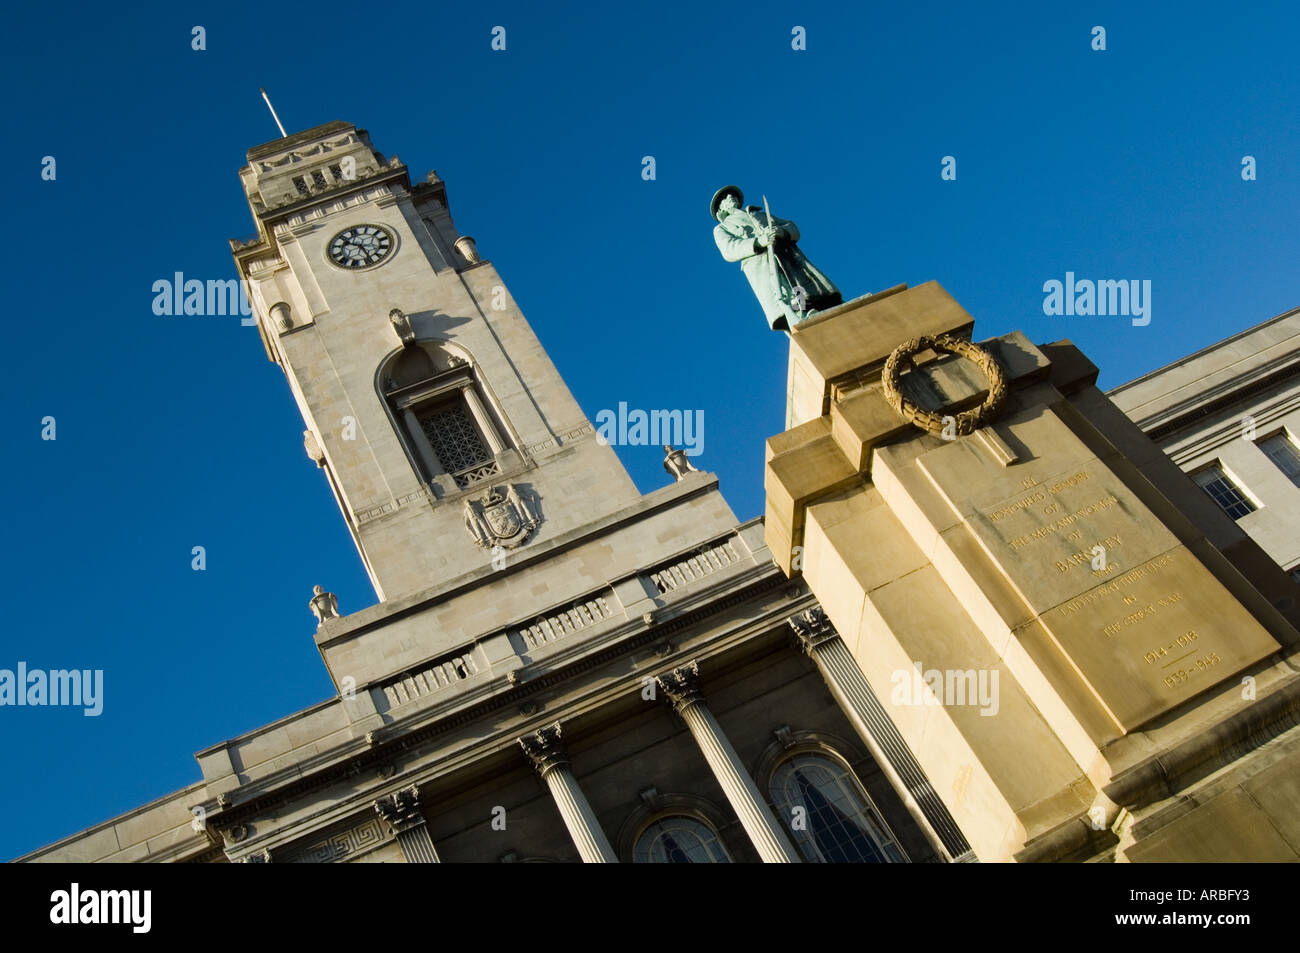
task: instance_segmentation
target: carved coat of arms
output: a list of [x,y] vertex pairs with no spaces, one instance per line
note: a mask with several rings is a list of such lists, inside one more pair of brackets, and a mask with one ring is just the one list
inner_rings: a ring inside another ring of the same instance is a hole
[[466,527],[477,544],[485,549],[500,546],[511,549],[523,544],[540,522],[538,515],[512,484],[490,488],[483,496],[465,500],[465,519]]

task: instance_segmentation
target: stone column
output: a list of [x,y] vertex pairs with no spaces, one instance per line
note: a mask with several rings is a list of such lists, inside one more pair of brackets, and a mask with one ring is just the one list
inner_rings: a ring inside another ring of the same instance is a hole
[[468,382],[460,388],[469,410],[478,423],[479,427],[488,443],[490,451],[495,455],[501,453],[506,448],[497,435],[496,427],[480,399],[472,382]]
[[936,792],[856,663],[850,651],[820,606],[815,606],[790,618],[789,623],[797,643],[818,667],[829,689],[933,848],[946,862],[978,862],[960,829]]
[[700,694],[697,661],[658,677],[657,682],[678,714],[682,717],[763,861],[775,863],[799,863],[801,859],[790,840]]
[[375,810],[391,827],[401,848],[407,863],[436,863],[440,861],[428,831],[425,819],[419,809],[418,789],[415,785],[374,801]]
[[424,432],[416,415],[410,406],[402,409],[403,418],[411,441],[429,472],[429,479],[433,480],[437,475],[444,473],[445,469]]
[[562,726],[557,722],[551,725],[521,737],[519,742],[525,753],[548,787],[570,835],[583,861],[587,863],[618,863],[617,856],[602,829],[590,805],[578,784],[560,744]]

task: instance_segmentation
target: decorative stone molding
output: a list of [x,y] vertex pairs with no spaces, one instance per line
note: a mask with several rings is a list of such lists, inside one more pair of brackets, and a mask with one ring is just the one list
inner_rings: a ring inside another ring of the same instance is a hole
[[816,605],[789,618],[788,622],[796,642],[805,653],[810,655],[815,647],[826,640],[836,638],[838,634],[820,605]]
[[386,823],[391,827],[394,834],[399,834],[425,823],[425,819],[419,808],[419,792],[417,786],[413,785],[394,793],[377,799],[374,803],[375,810]]
[[430,695],[457,684],[479,673],[480,669],[474,657],[474,651],[471,647],[456,651],[424,665],[416,671],[409,671],[385,683],[382,689],[390,706],[395,708],[416,698]]
[[313,431],[309,430],[303,431],[304,443],[304,448],[309,458],[313,460],[319,468],[324,466],[324,453],[322,448]]
[[657,678],[656,682],[668,698],[674,710],[680,714],[692,705],[702,702],[703,698],[700,688],[698,661],[693,661],[688,664],[665,673]]
[[540,523],[540,518],[524,499],[513,484],[490,488],[482,497],[465,499],[465,526],[474,542],[482,548],[490,549],[499,546],[509,549],[516,548],[524,543]]
[[650,579],[661,594],[666,594],[738,561],[740,557],[735,550],[731,539],[705,548],[689,556],[658,567],[649,572]]
[[520,627],[517,634],[525,649],[534,649],[614,617],[615,613],[605,596],[594,594],[563,610],[538,618],[528,625]]
[[314,594],[308,605],[318,621],[318,628],[328,619],[340,617],[336,595],[325,591],[317,584],[314,588]]
[[283,855],[277,858],[278,863],[334,863],[348,860],[357,854],[373,850],[389,840],[380,817],[374,817],[357,826],[340,831],[300,847],[295,845],[286,848]]
[[396,511],[406,505],[431,502],[431,498],[428,489],[423,486],[416,490],[390,501],[360,508],[353,511],[353,519],[358,526],[383,517]]
[[526,756],[540,775],[544,778],[548,773],[569,763],[561,744],[562,730],[558,721],[519,738],[519,742]]
[[404,348],[413,346],[416,342],[416,335],[409,318],[400,308],[392,308],[389,313],[389,319],[400,344]]
[[[955,420],[955,435],[961,436],[969,435],[992,421],[1005,401],[1008,393],[1005,376],[995,357],[977,344],[949,334],[940,334],[933,337],[923,336],[905,342],[897,347],[886,360],[881,375],[884,397],[895,412],[916,426],[936,436],[943,436],[945,431],[945,416]],[[944,415],[924,410],[901,394],[901,376],[904,369],[916,370],[913,359],[916,354],[926,349],[957,355],[972,360],[985,374],[989,383],[987,396],[981,405],[954,415]]]
[[320,141],[309,147],[291,150],[276,157],[258,161],[259,172],[267,172],[352,145],[358,144],[360,140],[352,133],[348,133],[340,137]]

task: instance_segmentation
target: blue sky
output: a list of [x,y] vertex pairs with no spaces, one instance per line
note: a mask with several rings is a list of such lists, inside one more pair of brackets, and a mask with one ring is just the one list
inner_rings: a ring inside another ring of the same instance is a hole
[[[805,253],[850,296],[936,278],[975,317],[977,339],[1019,329],[1038,342],[1071,338],[1099,365],[1108,388],[1299,304],[1300,135],[1293,4],[852,4],[653,4],[583,13],[535,4],[445,5],[391,3],[380,5],[135,4],[108,8],[26,4],[10,11],[3,43],[8,77],[6,366],[3,380],[5,538],[0,569],[6,588],[0,667],[103,669],[104,712],[1,707],[0,858],[14,857],[198,780],[192,753],[333,694],[312,642],[311,585],[324,583],[347,614],[375,600],[323,476],[303,454],[300,421],[282,375],[238,318],[154,316],[151,284],[176,272],[202,279],[234,276],[226,239],[254,231],[236,176],[247,149],[278,136],[257,89],[265,85],[290,132],[340,118],[368,129],[381,152],[445,179],[455,222],[496,265],[589,417],[624,400],[630,407],[704,410],[704,454],[694,462],[715,473],[740,519],[761,514],[763,441],[783,427],[786,341],[768,329],[737,265],[723,262],[712,242],[708,197],[730,181],[800,225]],[[1043,314],[1043,283],[1070,271],[1082,278],[1151,280],[1151,321]],[[657,448],[618,448],[643,492],[666,483]],[[506,52],[489,49],[494,25],[506,27]],[[790,49],[794,25],[807,28],[807,50]],[[57,179],[41,180],[41,157],[55,156]],[[205,546],[207,570],[191,570],[191,548]],[[206,51],[191,50],[192,26],[206,28]],[[1244,155],[1255,156],[1258,180],[1242,181]],[[1106,27],[1106,51],[1091,50],[1093,26]],[[57,440],[41,440],[43,417],[56,418]],[[946,155],[957,159],[956,181],[939,177]],[[655,157],[656,179],[640,177],[645,155]]]

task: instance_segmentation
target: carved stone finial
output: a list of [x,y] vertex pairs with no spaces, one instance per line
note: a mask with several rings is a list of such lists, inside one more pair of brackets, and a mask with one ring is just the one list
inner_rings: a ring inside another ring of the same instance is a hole
[[293,324],[290,306],[284,302],[278,302],[270,307],[269,312],[276,326],[280,333],[285,333],[293,328]]
[[336,594],[324,591],[320,585],[315,585],[314,594],[309,605],[318,622],[318,627],[323,624],[325,620],[340,617]]
[[690,706],[703,700],[700,688],[698,661],[693,661],[688,664],[665,673],[657,678],[656,682],[663,691],[675,710],[680,713]]
[[670,444],[663,447],[666,455],[663,464],[666,471],[678,481],[682,480],[688,472],[699,472],[697,468],[691,463],[684,450],[674,450]]
[[390,795],[379,798],[374,802],[375,811],[392,827],[394,833],[400,833],[424,823],[425,819],[419,808],[419,792],[417,786],[413,785]]
[[472,265],[480,262],[481,258],[476,248],[475,240],[469,236],[460,236],[454,243],[454,247],[468,263]]
[[408,317],[400,308],[393,308],[389,313],[389,318],[395,333],[404,349],[416,343],[416,336]]
[[561,744],[562,729],[559,721],[518,738],[525,754],[538,772],[543,776],[558,767],[565,765],[568,761]]
[[304,441],[304,448],[309,458],[313,460],[319,468],[324,466],[324,453],[313,431],[309,430],[303,431]]

